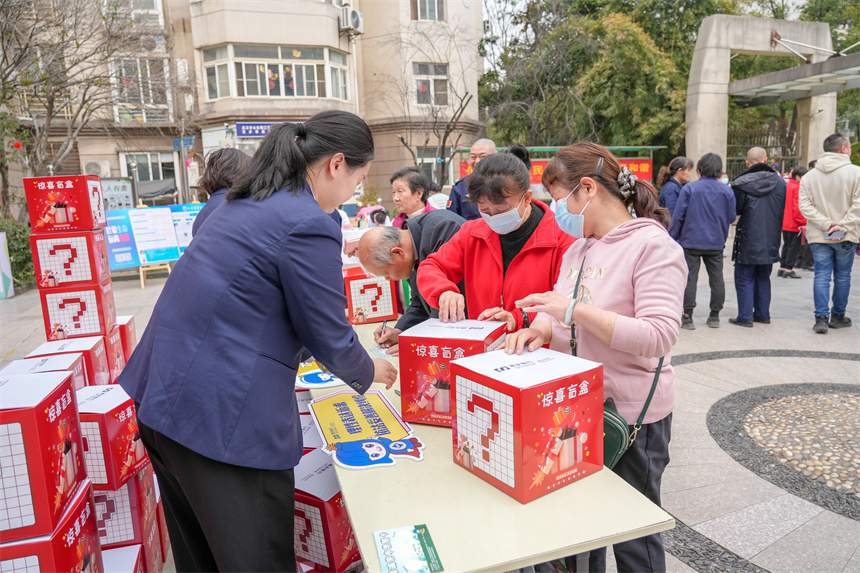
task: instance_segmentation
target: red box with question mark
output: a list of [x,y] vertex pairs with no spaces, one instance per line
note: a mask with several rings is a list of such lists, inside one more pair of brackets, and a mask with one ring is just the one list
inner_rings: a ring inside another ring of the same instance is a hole
[[34,373],[67,371],[72,372],[72,384],[74,390],[80,390],[88,385],[87,372],[82,353],[77,353],[47,356],[14,360],[0,371],[0,377],[13,374],[17,375]]
[[111,383],[115,384],[126,363],[120,327],[118,325],[114,325],[105,338],[106,349],[106,353],[109,365]]
[[294,533],[296,557],[313,563],[318,571],[344,573],[360,556],[354,532],[342,497],[331,457],[319,449],[305,455],[294,469],[295,485],[295,520]]
[[65,288],[71,286],[97,284],[110,278],[104,229],[86,231],[59,233],[31,234],[30,239],[38,287],[43,289]]
[[100,336],[87,337],[45,342],[29,354],[27,358],[62,354],[77,353],[82,353],[89,385],[105,385],[110,383],[109,365],[105,347],[105,337]]
[[95,515],[90,484],[85,480],[75,491],[67,509],[56,528],[45,535],[9,543],[0,543],[0,563],[3,571],[27,573],[42,572],[67,571],[85,573],[100,573],[104,571],[101,551],[96,530]]
[[399,337],[399,355],[401,390],[401,414],[404,421],[451,427],[453,418],[452,399],[453,378],[450,373],[450,362],[455,359],[491,351],[504,344],[506,329],[505,322],[466,320],[446,324],[437,319],[430,319],[403,332]]
[[162,561],[166,561],[170,545],[169,535],[168,533],[165,514],[158,483],[157,477],[153,472],[153,483],[155,491],[156,505],[156,519],[158,523],[158,533],[160,542]]
[[452,399],[455,406],[453,433],[455,462],[522,503],[526,503],[591,474],[603,469],[603,365],[544,348],[535,351],[509,355],[500,351],[463,358],[452,363],[452,377],[456,379]]
[[127,364],[137,343],[134,319],[132,315],[116,316],[116,325],[119,326],[123,348],[124,358]]
[[90,230],[105,227],[107,222],[100,177],[91,175],[77,175],[73,176],[63,176],[24,178],[23,180],[32,230],[37,233],[45,233]]
[[358,324],[380,322],[386,320],[393,320],[398,317],[397,306],[396,282],[368,275],[360,266],[343,270],[344,282],[347,299],[348,319],[351,324]]
[[133,400],[128,395],[120,386],[113,384],[106,386],[91,386],[77,392],[81,432],[83,439],[88,476],[96,490],[117,490],[134,477],[149,461],[140,436]]
[[0,544],[27,538],[51,534],[60,523],[66,510],[87,478],[75,394],[72,389],[70,372],[49,372],[0,377],[0,474]]
[[40,289],[40,293],[46,337],[49,341],[62,340],[70,338],[100,335],[106,336],[114,325],[116,314],[111,280],[109,279],[97,284],[51,289]]
[[160,540],[156,537],[150,538],[150,531],[156,524],[156,506],[151,464],[147,463],[141,471],[117,490],[98,490],[94,492],[98,530],[102,547],[106,549],[137,544],[143,545],[145,552],[153,550],[149,545],[153,542],[160,547]]

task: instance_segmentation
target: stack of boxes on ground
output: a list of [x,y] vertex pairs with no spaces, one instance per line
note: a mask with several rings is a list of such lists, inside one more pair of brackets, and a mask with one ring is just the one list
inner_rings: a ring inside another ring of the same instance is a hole
[[103,230],[106,220],[99,177],[75,176],[24,179],[32,227],[31,241],[41,300],[47,341],[22,360],[14,361],[0,372],[0,479],[4,492],[0,508],[0,568],[1,572],[76,571],[103,572],[109,564],[111,571],[160,573],[167,551],[159,526],[156,486],[151,465],[142,444],[132,399],[115,383],[137,342],[132,317],[116,317]]

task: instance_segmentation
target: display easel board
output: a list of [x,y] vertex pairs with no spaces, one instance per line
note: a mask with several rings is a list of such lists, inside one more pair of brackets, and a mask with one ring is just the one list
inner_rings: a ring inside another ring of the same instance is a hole
[[133,351],[136,346],[137,342],[134,319],[135,318],[131,315],[116,316],[116,324],[120,330],[121,337],[125,362],[127,363],[131,356]]
[[110,377],[108,361],[106,355],[105,340],[103,336],[94,336],[56,341],[51,341],[44,343],[28,354],[27,358],[55,355],[63,355],[71,353],[82,353],[89,385],[105,385],[110,383]]
[[116,313],[111,280],[109,279],[98,284],[65,287],[39,291],[47,340],[51,341],[98,335],[107,335],[115,321]]
[[102,551],[102,558],[104,565],[104,571],[107,573],[144,573],[143,553],[141,544],[105,550]]
[[319,571],[342,573],[360,556],[352,526],[344,504],[331,457],[318,449],[303,457],[298,466],[294,467],[295,485],[295,521],[294,532],[296,557],[314,563]]
[[0,379],[5,375],[18,375],[48,372],[58,372],[67,371],[72,373],[72,384],[74,390],[79,390],[87,386],[87,373],[84,362],[84,356],[80,353],[69,353],[71,354],[56,355],[22,359],[13,361],[0,371]]
[[108,360],[111,383],[116,383],[126,363],[120,329],[119,325],[114,325],[105,338],[106,350],[106,355]]
[[58,524],[81,483],[86,480],[84,454],[78,420],[77,406],[69,372],[49,372],[24,375],[9,375],[0,379],[0,469],[0,543],[50,534]]
[[107,222],[100,177],[89,175],[37,177],[23,179],[32,232],[39,233],[77,231],[95,229],[105,227]]
[[120,386],[113,384],[105,386],[91,386],[77,392],[77,399],[88,475],[93,484],[94,489],[115,491],[130,481],[149,461],[141,439],[133,401]]
[[70,501],[69,506],[54,530],[47,535],[0,544],[0,568],[3,572],[28,573],[67,571],[85,573],[105,572],[96,527],[96,515],[92,500],[92,494],[89,482],[85,480],[79,485]]
[[524,351],[522,355],[497,351],[457,360],[452,363],[452,374],[455,380],[452,399],[456,404],[453,432],[455,442],[454,459],[459,465],[521,502],[526,503],[602,469],[603,465],[603,365],[547,349],[541,348],[533,352]]
[[97,284],[110,278],[110,272],[108,264],[105,234],[103,228],[94,230],[62,233],[31,234],[30,239],[38,287],[42,289],[63,288],[72,286]]
[[370,276],[360,267],[353,267],[343,271],[347,301],[348,319],[351,324],[358,324],[380,322],[387,320],[393,320],[398,317],[395,281],[389,281],[381,277]]
[[401,391],[401,414],[405,421],[451,427],[453,418],[452,386],[455,382],[450,373],[450,364],[452,360],[491,351],[504,344],[507,323],[495,321],[464,320],[453,323],[444,323],[438,319],[430,319],[401,333],[399,337],[399,352]]

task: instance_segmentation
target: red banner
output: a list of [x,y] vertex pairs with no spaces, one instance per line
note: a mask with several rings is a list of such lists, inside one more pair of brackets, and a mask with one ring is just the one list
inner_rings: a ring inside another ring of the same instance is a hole
[[[619,163],[623,166],[627,166],[629,170],[635,174],[638,178],[652,182],[653,174],[652,159],[618,159]],[[530,179],[532,184],[540,184],[544,170],[549,160],[533,160],[530,172]],[[460,179],[470,174],[473,171],[467,162],[460,162]]]

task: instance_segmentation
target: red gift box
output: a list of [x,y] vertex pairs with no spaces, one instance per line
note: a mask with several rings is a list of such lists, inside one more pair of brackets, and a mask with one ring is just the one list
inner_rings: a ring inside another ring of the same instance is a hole
[[31,226],[34,232],[41,233],[75,231],[96,229],[106,227],[106,215],[101,184],[98,176],[85,175],[23,178]]
[[389,281],[381,277],[370,276],[360,267],[354,267],[343,271],[349,322],[353,324],[380,322],[397,318],[396,285],[395,281]]
[[104,566],[104,571],[110,573],[144,573],[144,560],[143,549],[141,545],[132,545],[102,551],[102,558]]
[[98,490],[94,492],[94,501],[96,506],[98,530],[102,547],[110,548],[138,544],[143,545],[145,553],[147,549],[146,543],[150,527],[155,520],[155,498],[152,482],[151,465],[147,464],[140,473],[117,490],[113,491]]
[[105,385],[110,383],[109,367],[105,347],[105,340],[103,336],[95,336],[57,341],[50,341],[42,344],[27,356],[28,358],[72,353],[83,353],[83,359],[89,385]]
[[157,520],[154,520],[147,528],[145,532],[143,547],[144,557],[144,573],[161,573],[163,569],[164,560],[162,553]]
[[99,283],[110,278],[110,272],[108,264],[106,242],[104,229],[64,233],[32,234],[30,238],[38,287],[44,289]]
[[161,551],[162,561],[165,562],[167,557],[170,546],[169,533],[167,529],[166,516],[164,512],[164,507],[161,498],[157,477],[153,472],[153,483],[155,492],[156,504],[156,517],[158,524],[159,536]]
[[109,367],[111,383],[116,383],[118,378],[122,371],[126,363],[123,346],[121,338],[121,331],[119,325],[114,325],[105,338],[106,347],[106,351]]
[[109,279],[95,285],[85,285],[74,287],[40,290],[40,294],[46,338],[50,341],[97,335],[107,335],[115,321],[116,313],[111,281]]
[[95,513],[89,483],[85,480],[77,488],[69,506],[56,528],[50,534],[9,543],[0,544],[0,569],[4,572],[52,572],[67,571],[85,573],[100,573],[104,571],[100,547],[96,530]]
[[509,355],[501,351],[461,359],[452,363],[452,374],[456,379],[453,398],[456,408],[453,432],[455,441],[454,461],[522,503],[527,503],[556,489],[600,470],[603,466],[603,368],[601,364],[542,348],[533,352]]
[[401,387],[401,411],[403,419],[407,421],[451,427],[453,418],[451,394],[454,380],[450,373],[450,362],[456,359],[491,351],[504,344],[506,326],[505,322],[467,320],[450,323],[444,323],[437,319],[430,319],[403,332],[399,338],[399,356]]
[[69,354],[57,355],[20,359],[12,362],[0,371],[0,378],[10,375],[18,375],[47,372],[68,371],[72,373],[72,384],[75,391],[87,386],[87,373],[82,353],[71,353]]
[[116,385],[87,387],[77,393],[77,398],[85,455],[87,474],[96,490],[117,490],[136,475],[149,461],[140,436],[133,401],[120,386]]
[[58,524],[81,483],[87,480],[78,419],[77,406],[69,372],[49,372],[25,375],[11,375],[0,380],[0,476],[2,491],[0,498],[0,542],[4,543],[26,538],[51,534]]
[[331,457],[321,450],[316,450],[303,457],[299,464],[294,468],[295,484],[295,518],[294,527],[295,551],[297,558],[313,562],[320,571],[342,573],[360,557],[354,532],[342,497]]
[[127,363],[131,356],[137,342],[135,328],[134,318],[132,315],[116,316],[116,325],[119,326],[123,348],[125,362]]

